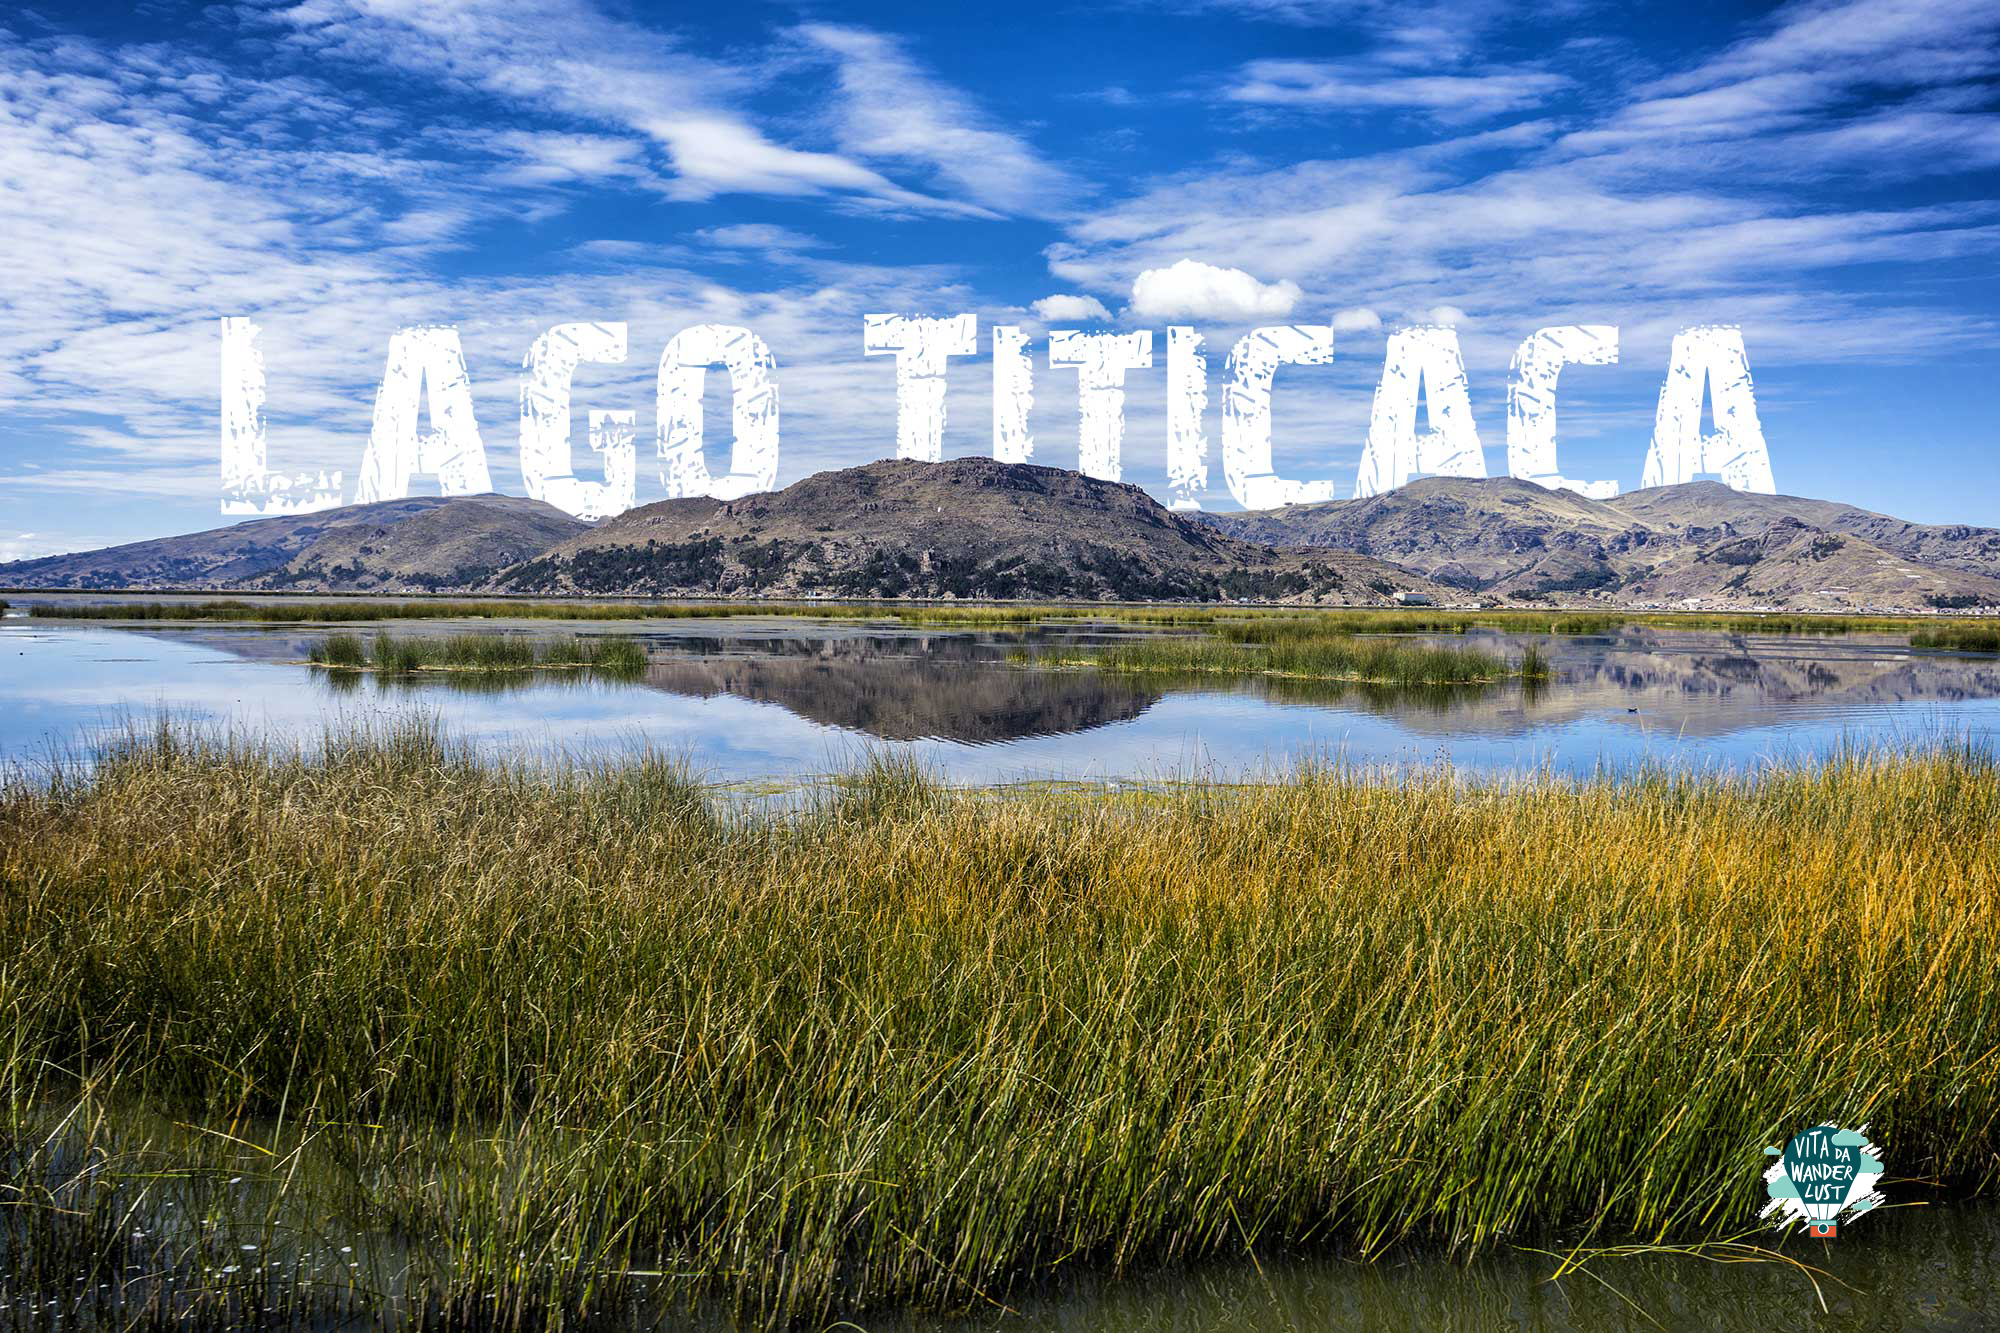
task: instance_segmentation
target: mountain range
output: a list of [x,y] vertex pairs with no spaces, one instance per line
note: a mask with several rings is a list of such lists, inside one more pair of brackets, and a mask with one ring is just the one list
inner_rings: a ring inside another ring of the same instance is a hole
[[1421,478],[1385,495],[1265,511],[1185,514],[1164,509],[1141,488],[1047,467],[963,457],[936,464],[894,459],[811,476],[784,489],[731,501],[668,499],[589,525],[539,501],[494,495],[414,498],[239,523],[209,532],[0,565],[0,586],[38,589],[766,597],[1240,599],[1373,605],[1410,592],[1446,602],[1641,606],[1772,607],[1793,610],[1933,610],[2000,605],[2000,529],[1915,524],[1831,501],[1738,492],[1714,482],[1694,482],[1597,500],[1512,479]]

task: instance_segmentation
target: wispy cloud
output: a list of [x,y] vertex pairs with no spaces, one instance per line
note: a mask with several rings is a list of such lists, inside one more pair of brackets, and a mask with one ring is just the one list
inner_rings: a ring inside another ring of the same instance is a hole
[[1042,159],[1020,136],[995,127],[964,94],[945,85],[911,58],[899,41],[874,31],[828,24],[806,24],[796,31],[803,42],[836,60],[839,91],[834,120],[841,147],[858,157],[906,162],[929,169],[961,195],[1001,214],[1048,217],[1073,212],[1082,201],[1083,187],[1070,173]]
[[775,142],[735,104],[751,87],[748,72],[690,51],[664,31],[609,17],[579,0],[460,0],[446,5],[420,0],[306,0],[274,14],[295,46],[369,66],[393,68],[523,106],[637,134],[663,152],[662,185],[672,196],[697,200],[731,192],[783,195],[843,194],[897,208],[944,212],[964,211],[964,207],[908,190],[848,156]]
[[[511,487],[516,381],[524,348],[551,323],[578,318],[627,320],[634,350],[628,365],[588,369],[578,384],[606,404],[651,409],[655,357],[670,336],[694,321],[748,322],[782,353],[790,470],[893,453],[893,385],[853,351],[862,311],[980,301],[935,264],[859,265],[828,258],[809,234],[771,224],[724,225],[690,232],[691,248],[598,238],[563,254],[531,248],[514,265],[459,272],[451,258],[473,226],[517,217],[578,177],[621,178],[632,157],[617,137],[523,130],[494,135],[400,119],[363,126],[367,101],[289,74],[284,88],[169,51],[0,40],[0,178],[33,182],[33,188],[0,191],[0,235],[39,261],[12,272],[0,321],[0,395],[16,421],[61,442],[59,466],[4,468],[6,496],[129,497],[139,536],[188,524],[146,516],[166,502],[212,513],[216,482],[216,317],[248,313],[264,326],[273,458],[296,468],[355,468],[389,334],[404,323],[459,323],[497,483]],[[718,281],[716,254],[796,255],[799,285],[769,288]],[[203,112],[220,105],[303,105],[310,114],[284,127]],[[33,539],[50,549],[73,548],[78,540],[48,531]],[[492,170],[493,161],[547,166],[524,174]]]
[[[1732,171],[1751,161],[1783,178],[1869,159],[1906,178],[1992,160],[1996,130],[1990,97],[1973,83],[2000,73],[2000,0],[1974,0],[1950,7],[1917,0],[1818,0],[1784,7],[1763,30],[1689,67],[1644,83],[1610,117],[1565,137],[1561,147],[1574,155],[1619,154],[1640,165],[1662,160],[1685,172],[1703,165],[1712,172]],[[1969,149],[1970,158],[1932,156]]]
[[744,223],[697,230],[693,239],[708,246],[728,250],[752,251],[765,256],[789,254],[821,247],[824,243],[814,237],[790,228],[764,223]]
[[1262,106],[1350,112],[1402,109],[1420,110],[1444,121],[1472,120],[1537,106],[1570,83],[1565,76],[1534,70],[1506,68],[1469,73],[1409,73],[1391,76],[1378,62],[1265,59],[1247,63],[1223,93],[1231,101]]
[[[1785,10],[1761,32],[1679,72],[1652,81],[1590,123],[1552,137],[1543,124],[1511,146],[1502,137],[1480,136],[1329,161],[1228,169],[1164,181],[1075,225],[1048,253],[1058,279],[1104,290],[1186,256],[1300,284],[1309,298],[1415,313],[1445,304],[1479,312],[1481,325],[1511,329],[1570,313],[1642,329],[1700,315],[1752,323],[1762,358],[1806,361],[1878,356],[1891,346],[1941,348],[1992,342],[1996,322],[1967,310],[1921,310],[1893,278],[1874,291],[1855,275],[1869,265],[1919,265],[2000,251],[2000,206],[1984,197],[1865,207],[1786,187],[1801,174],[1872,154],[1873,187],[1991,163],[2000,136],[1983,102],[1948,111],[1935,105],[1941,83],[1992,66],[2000,9],[1818,4]],[[1922,133],[1929,153],[1898,152],[1894,126]],[[1908,54],[1960,47],[1935,65]]]

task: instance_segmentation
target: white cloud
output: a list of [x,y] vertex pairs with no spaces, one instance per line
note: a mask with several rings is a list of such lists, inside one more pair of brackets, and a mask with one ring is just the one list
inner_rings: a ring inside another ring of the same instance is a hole
[[1439,305],[1417,314],[1414,322],[1426,324],[1455,326],[1466,322],[1467,317],[1464,311],[1452,305]]
[[1288,280],[1266,285],[1241,269],[1222,267],[1184,258],[1165,268],[1152,268],[1139,273],[1132,283],[1131,313],[1143,318],[1237,319],[1280,318],[1290,314],[1302,296],[1300,287]]
[[1369,331],[1379,329],[1382,325],[1382,320],[1376,311],[1365,307],[1355,307],[1337,311],[1331,318],[1330,324],[1336,333]]
[[1045,321],[1052,323],[1067,321],[1109,323],[1112,318],[1110,311],[1094,296],[1057,294],[1033,302],[1030,308]]

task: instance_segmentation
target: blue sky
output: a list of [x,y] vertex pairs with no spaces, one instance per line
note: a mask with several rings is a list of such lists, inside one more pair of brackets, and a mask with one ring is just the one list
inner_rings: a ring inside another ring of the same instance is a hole
[[[1352,487],[1388,328],[1438,318],[1458,325],[1489,471],[1504,473],[1506,362],[1518,341],[1548,323],[1619,324],[1621,363],[1564,372],[1562,471],[1637,485],[1672,333],[1696,322],[1742,324],[1779,490],[1851,501],[1922,521],[2000,524],[1995,412],[2000,339],[2000,1],[1726,6],[1189,0],[1179,4],[648,4],[630,0],[325,0],[184,4],[0,9],[0,397],[0,559],[217,525],[217,317],[248,314],[264,326],[273,468],[341,468],[353,489],[390,333],[408,323],[459,325],[495,485],[515,494],[520,359],[541,329],[570,320],[626,320],[632,359],[579,372],[575,405],[639,411],[640,502],[661,497],[650,459],[653,369],[667,337],[696,322],[748,324],[776,354],[784,418],[780,481],[894,454],[894,366],[860,352],[863,313],[978,314],[981,325],[1068,326],[1094,300],[1107,327],[1156,330],[1156,366],[1129,381],[1124,476],[1164,496],[1164,328],[1189,322],[1207,335],[1214,378],[1231,341],[1261,319],[1238,307],[1133,310],[1134,280],[1183,260],[1243,270],[1290,304],[1285,319],[1340,328],[1333,365],[1281,372],[1274,418],[1279,471]],[[1075,466],[1074,373],[1050,371],[1036,342],[1035,460]],[[953,362],[946,452],[990,450],[990,367],[984,355]],[[719,372],[709,391],[710,458],[724,458],[727,403]],[[1214,458],[1209,508],[1231,507]]]

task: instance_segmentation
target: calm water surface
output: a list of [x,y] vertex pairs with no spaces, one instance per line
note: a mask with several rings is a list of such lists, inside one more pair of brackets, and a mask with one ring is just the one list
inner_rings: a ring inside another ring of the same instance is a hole
[[1897,635],[1787,636],[1634,625],[1600,635],[1552,637],[1486,630],[1436,637],[1516,658],[1533,642],[1553,658],[1557,679],[1544,685],[1394,692],[1313,682],[1124,676],[1020,665],[1013,657],[1136,631],[1069,626],[1013,631],[920,630],[785,618],[633,622],[398,622],[387,627],[401,636],[480,632],[631,634],[646,645],[651,661],[642,680],[609,682],[562,672],[502,679],[440,673],[402,679],[315,670],[302,663],[325,627],[191,624],[103,625],[28,619],[17,608],[0,621],[0,759],[32,762],[56,748],[86,752],[109,729],[162,710],[202,723],[310,741],[330,726],[428,713],[488,753],[609,752],[646,746],[685,755],[718,782],[775,782],[844,768],[873,748],[910,752],[957,782],[1261,775],[1316,753],[1370,766],[1445,761],[1475,774],[1546,766],[1573,774],[1650,763],[1737,769],[1859,745],[1947,738],[1989,742],[2000,727],[2000,658],[1910,649]]
[[1601,1258],[1555,1282],[1556,1259],[1523,1249],[1466,1265],[1422,1256],[1366,1263],[1334,1258],[1234,1263],[1011,1300],[1015,1318],[994,1310],[966,1321],[860,1322],[874,1333],[993,1333],[1022,1328],[1078,1333],[1359,1333],[1388,1330],[1428,1333],[1596,1333],[1601,1330],[1823,1331],[1982,1330],[2000,1326],[2000,1210],[1988,1205],[1887,1208],[1829,1242],[1759,1233],[1744,1240],[1813,1267],[1817,1278],[1775,1259],[1725,1264],[1684,1254]]

